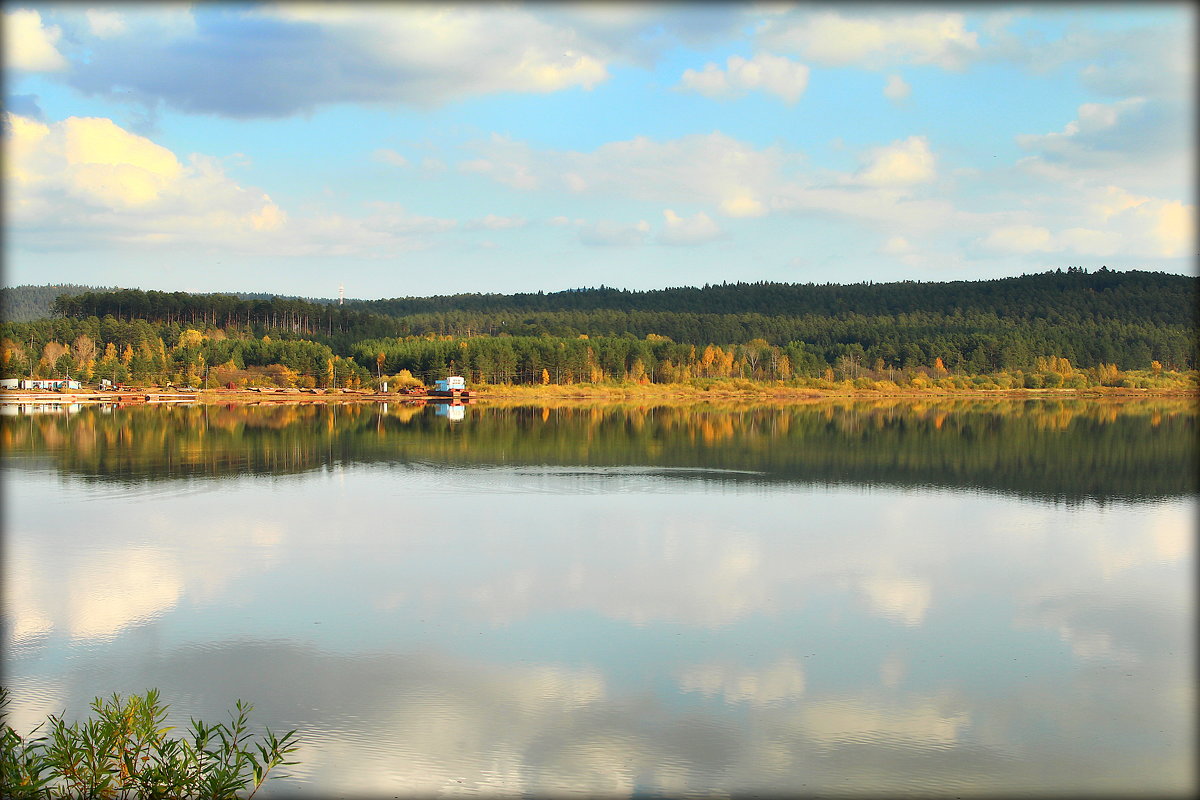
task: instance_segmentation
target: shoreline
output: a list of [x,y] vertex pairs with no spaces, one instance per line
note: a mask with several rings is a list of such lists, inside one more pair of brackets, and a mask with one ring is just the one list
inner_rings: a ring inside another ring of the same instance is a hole
[[833,390],[765,385],[746,389],[705,389],[683,386],[657,385],[653,388],[585,385],[555,386],[488,387],[472,390],[472,395],[463,400],[355,390],[339,390],[334,392],[266,389],[259,391],[216,389],[188,392],[168,391],[156,387],[120,392],[79,391],[69,392],[44,392],[21,390],[0,390],[0,404],[23,405],[97,404],[144,405],[190,404],[225,405],[368,403],[485,403],[498,400],[506,404],[526,402],[683,402],[734,401],[804,403],[851,399],[1041,399],[1127,399],[1171,397],[1200,399],[1200,391],[1192,389],[1141,389],[1121,387],[1093,387],[1085,389],[902,389],[889,391],[874,389]]

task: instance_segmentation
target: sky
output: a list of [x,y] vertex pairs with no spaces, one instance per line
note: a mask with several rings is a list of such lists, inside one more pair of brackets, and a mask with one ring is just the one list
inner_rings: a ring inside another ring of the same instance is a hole
[[1195,13],[1190,4],[1044,4],[510,3],[71,4],[4,4],[4,285],[76,283],[169,291],[236,291],[363,299],[472,292],[552,291],[602,285],[639,290],[737,281],[828,282],[981,280],[1075,266],[1195,273],[1194,77]]

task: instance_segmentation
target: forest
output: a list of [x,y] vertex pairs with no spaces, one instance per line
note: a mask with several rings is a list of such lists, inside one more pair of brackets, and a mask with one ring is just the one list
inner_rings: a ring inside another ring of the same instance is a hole
[[837,285],[745,283],[634,292],[603,287],[552,293],[431,297],[337,303],[290,297],[100,289],[62,293],[49,304],[50,317],[0,322],[0,372],[4,377],[72,375],[88,382],[104,378],[122,383],[221,386],[271,385],[316,387],[363,386],[383,380],[424,382],[459,373],[474,383],[670,383],[724,379],[795,382],[819,387],[838,382],[974,388],[1041,388],[1133,385],[1148,388],[1197,367],[1197,278],[1153,272],[1070,269],[996,280]]

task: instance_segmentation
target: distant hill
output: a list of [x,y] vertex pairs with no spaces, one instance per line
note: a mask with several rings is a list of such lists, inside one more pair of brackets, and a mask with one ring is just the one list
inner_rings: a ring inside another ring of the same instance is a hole
[[12,287],[0,287],[0,319],[11,322],[27,322],[51,316],[50,305],[60,295],[78,296],[85,293],[114,291],[119,287],[110,287],[70,284],[48,284],[43,286],[27,285]]
[[[21,285],[13,287],[0,287],[0,320],[11,322],[27,322],[52,316],[50,309],[53,301],[61,295],[76,296],[87,293],[110,292],[119,291],[124,287],[108,286],[95,286],[72,284],[48,284],[43,286],[33,285]],[[272,293],[262,293],[230,292],[234,296],[244,300],[297,299],[319,304],[327,304],[337,302],[333,299],[321,298],[304,298],[293,295],[280,295]]]
[[[761,359],[778,372],[815,376],[835,367],[858,377],[859,370],[944,369],[979,376],[1000,369],[1040,369],[1039,360],[1054,355],[1077,367],[1136,370],[1194,368],[1200,348],[1197,336],[1197,277],[1145,271],[1087,271],[1075,267],[1020,277],[978,281],[827,284],[744,283],[638,291],[599,288],[537,294],[477,294],[368,301],[312,301],[267,294],[199,294],[121,289],[67,294],[62,287],[35,287],[42,295],[63,294],[50,306],[65,319],[4,324],[12,341],[67,335],[71,322],[112,315],[117,324],[147,323],[160,327],[168,348],[185,324],[233,328],[275,341],[306,339],[329,349],[329,356],[292,367],[315,377],[333,355],[377,368],[425,374],[468,367],[476,374],[535,377],[552,367],[554,375],[656,375],[655,380],[676,381],[684,364],[691,375],[733,370],[716,362],[749,351],[736,375],[775,375],[759,365]],[[205,355],[206,363],[227,363],[232,355],[218,348]]]
[[578,289],[549,293],[475,294],[346,301],[346,307],[397,317],[453,312],[498,313],[609,311],[708,314],[757,314],[768,316],[896,315],[929,312],[948,315],[980,311],[1014,319],[1049,318],[1078,313],[1109,318],[1136,318],[1176,324],[1191,324],[1195,313],[1197,278],[1149,271],[1120,272],[1103,269],[1089,273],[1078,267],[1017,277],[977,281],[861,283],[849,284],[739,283],[633,291],[605,287]]

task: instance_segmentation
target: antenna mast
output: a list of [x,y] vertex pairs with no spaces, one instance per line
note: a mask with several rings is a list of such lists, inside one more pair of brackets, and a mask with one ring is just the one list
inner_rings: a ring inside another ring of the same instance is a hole
[[339,284],[339,305],[344,305],[344,285]]

